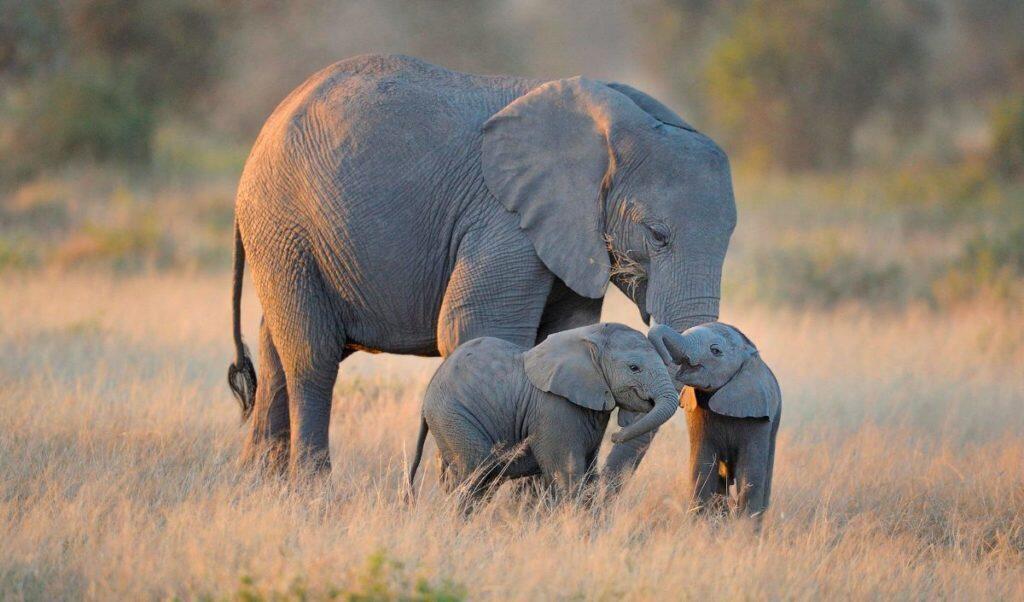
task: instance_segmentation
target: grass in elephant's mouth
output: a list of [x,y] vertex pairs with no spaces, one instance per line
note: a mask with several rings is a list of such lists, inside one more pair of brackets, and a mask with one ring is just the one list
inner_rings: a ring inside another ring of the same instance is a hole
[[[234,464],[241,442],[236,410],[222,377],[231,353],[226,277],[150,276],[123,280],[84,276],[8,276],[0,300],[0,547],[0,598],[308,597],[358,593],[380,597],[459,598],[755,598],[1021,598],[1024,594],[1024,379],[1024,313],[992,303],[980,303],[945,315],[918,308],[880,316],[861,308],[801,313],[725,306],[722,317],[745,327],[775,368],[786,397],[772,505],[760,536],[742,522],[707,523],[688,516],[684,471],[688,451],[680,417],[663,430],[644,465],[623,494],[596,511],[570,505],[551,509],[507,486],[485,508],[464,520],[436,486],[436,468],[428,461],[417,504],[407,505],[401,495],[417,428],[420,397],[437,360],[358,355],[345,363],[335,397],[332,482],[324,488],[306,492],[238,473]],[[617,299],[607,317],[636,324],[636,311]],[[250,342],[259,313],[254,306],[245,308]]]

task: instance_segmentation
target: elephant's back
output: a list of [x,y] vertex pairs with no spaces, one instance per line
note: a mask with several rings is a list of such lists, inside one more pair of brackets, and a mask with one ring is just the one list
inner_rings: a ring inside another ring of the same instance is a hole
[[458,428],[462,424],[475,424],[494,437],[495,442],[513,440],[516,434],[514,428],[519,420],[517,414],[522,408],[518,402],[526,394],[525,390],[529,385],[524,372],[522,356],[524,349],[510,342],[492,337],[481,337],[462,344],[442,362],[428,386],[424,402],[424,415],[433,428]]
[[[425,189],[423,178],[439,172],[438,162],[455,161],[480,135],[480,126],[490,116],[538,82],[505,76],[479,76],[453,71],[404,55],[363,55],[338,62],[312,75],[280,103],[265,123],[246,164],[243,182],[256,188],[280,190],[279,201],[316,198],[317,205],[358,202],[362,192],[372,195],[376,202],[400,199],[393,193]],[[383,159],[393,167],[384,183],[374,171]]]

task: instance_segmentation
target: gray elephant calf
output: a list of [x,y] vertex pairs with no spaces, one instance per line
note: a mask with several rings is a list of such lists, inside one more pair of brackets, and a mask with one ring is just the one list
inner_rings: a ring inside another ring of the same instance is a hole
[[680,334],[660,325],[651,330],[651,339],[665,359],[680,366],[676,380],[695,389],[696,395],[683,395],[691,447],[691,473],[694,501],[698,509],[723,506],[730,485],[735,484],[737,492],[736,511],[753,516],[761,516],[768,506],[771,489],[776,437],[781,417],[781,392],[775,376],[763,360],[754,344],[737,328],[721,323],[713,322],[691,328]]
[[649,433],[671,418],[678,406],[678,396],[661,358],[643,334],[620,324],[597,324],[556,333],[530,350],[493,337],[476,338],[460,346],[442,363],[428,387],[424,403],[421,427],[409,479],[412,487],[428,430],[434,433],[441,459],[442,482],[449,491],[465,483],[472,498],[480,498],[496,481],[540,474],[556,495],[573,494],[594,479],[597,454],[613,407],[619,406],[622,429],[611,437],[615,443],[625,442]]

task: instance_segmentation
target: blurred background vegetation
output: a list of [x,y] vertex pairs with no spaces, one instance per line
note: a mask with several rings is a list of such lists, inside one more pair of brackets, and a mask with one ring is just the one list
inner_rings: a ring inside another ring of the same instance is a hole
[[723,145],[733,159],[741,223],[726,267],[726,296],[783,304],[826,307],[865,301],[875,307],[901,307],[913,302],[946,309],[982,296],[1018,304],[1024,297],[1024,3],[1019,0],[568,0],[328,1],[145,0],[0,0],[0,271],[89,269],[114,270],[223,270],[229,261],[233,190],[249,147],[275,104],[311,73],[339,59],[365,52],[404,52],[459,70],[556,78],[578,74],[628,82],[658,96]]

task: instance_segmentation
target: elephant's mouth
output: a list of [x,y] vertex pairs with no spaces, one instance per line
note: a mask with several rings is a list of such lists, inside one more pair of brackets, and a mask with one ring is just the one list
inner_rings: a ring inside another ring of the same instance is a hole
[[688,386],[698,388],[702,387],[699,378],[700,365],[695,365],[687,363],[681,364],[679,369],[676,373],[674,379],[678,382]]
[[631,387],[631,392],[638,401],[637,408],[633,411],[648,412],[654,408],[655,404],[655,398],[636,387]]
[[681,375],[677,375],[676,380],[683,385],[691,387],[699,391],[707,393],[712,393],[718,389],[707,382],[699,382],[695,380],[685,378]]

